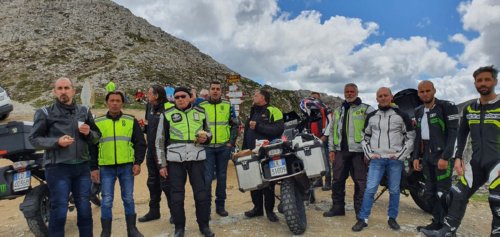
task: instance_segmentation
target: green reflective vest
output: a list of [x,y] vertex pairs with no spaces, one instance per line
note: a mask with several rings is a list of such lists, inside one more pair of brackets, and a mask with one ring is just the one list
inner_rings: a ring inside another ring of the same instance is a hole
[[231,127],[229,123],[230,118],[231,114],[231,105],[227,100],[223,100],[219,103],[213,104],[207,101],[200,103],[200,106],[205,109],[205,112],[208,117],[207,121],[211,132],[213,136],[210,144],[224,144],[228,142],[230,138],[230,131]]
[[133,132],[134,118],[133,116],[123,114],[118,120],[113,120],[104,116],[98,118],[94,121],[102,134],[102,136],[99,141],[98,162],[99,166],[106,165],[113,165],[130,163],[134,163],[134,153],[133,144],[131,140]]
[[169,124],[169,132],[170,136],[169,138],[171,143],[182,142],[193,142],[196,137],[197,132],[204,129],[203,128],[205,117],[205,113],[203,109],[198,107],[194,107],[185,111],[179,110],[175,107],[171,107],[171,108],[165,111],[164,115]]
[[283,119],[283,114],[280,109],[277,108],[273,106],[268,106],[267,109],[270,113],[270,119],[271,117],[273,122]]
[[[336,109],[334,113],[334,124],[333,132],[334,140],[334,145],[339,145],[341,141],[341,132],[338,126],[342,126],[343,121],[343,116],[347,116],[347,125],[345,126],[347,129],[346,133],[348,139],[353,138],[355,143],[360,143],[363,138],[362,132],[363,130],[366,117],[366,111],[368,108],[368,106],[364,104],[361,104],[357,106],[351,106],[348,111],[349,112],[344,112],[342,117],[341,114],[341,109],[343,112],[344,108],[342,107]],[[351,129],[351,123],[354,126]],[[353,128],[353,134],[350,133]]]
[[166,110],[170,108],[175,106],[175,104],[170,102],[165,102],[164,105],[164,109]]

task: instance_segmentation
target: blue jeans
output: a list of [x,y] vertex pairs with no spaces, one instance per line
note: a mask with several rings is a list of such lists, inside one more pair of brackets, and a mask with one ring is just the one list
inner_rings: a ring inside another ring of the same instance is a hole
[[77,211],[77,224],[79,231],[79,236],[84,237],[89,237],[93,236],[92,213],[89,199],[91,187],[90,170],[88,163],[81,164],[54,164],[45,166],[45,175],[50,195],[50,201],[49,236],[54,237],[63,237],[68,209],[69,195],[72,193]]
[[208,190],[210,195],[210,200],[212,196],[212,191],[211,186],[213,178],[214,172],[215,171],[217,181],[216,188],[216,196],[215,200],[216,208],[224,208],[226,197],[226,190],[227,172],[228,162],[230,158],[231,149],[225,145],[224,146],[216,147],[217,148],[209,147],[206,148],[205,173],[205,182],[208,186]]
[[377,190],[384,173],[387,172],[387,178],[389,191],[390,195],[388,211],[388,217],[396,219],[398,214],[400,198],[400,183],[403,166],[403,161],[397,160],[385,159],[375,159],[371,160],[368,168],[367,185],[364,195],[362,205],[357,219],[365,220],[369,217],[374,200],[374,196]]
[[124,164],[126,165],[108,166],[99,166],[100,171],[101,193],[102,197],[101,214],[101,218],[109,220],[112,219],[112,210],[114,197],[114,193],[115,183],[118,177],[120,185],[121,192],[121,196],[123,203],[126,216],[133,215],[135,214],[135,206],[133,197],[134,179],[132,170],[133,164]]

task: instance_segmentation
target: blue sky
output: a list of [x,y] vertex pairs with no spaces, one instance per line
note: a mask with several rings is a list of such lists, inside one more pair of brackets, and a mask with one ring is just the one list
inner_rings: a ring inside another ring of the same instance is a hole
[[369,37],[366,43],[384,42],[388,37],[397,38],[407,38],[416,35],[424,36],[442,43],[440,48],[452,55],[459,55],[464,49],[463,45],[455,42],[449,42],[448,37],[457,33],[462,33],[469,37],[477,36],[476,32],[468,31],[464,31],[460,20],[460,16],[457,10],[460,2],[455,0],[411,0],[407,1],[395,0],[351,0],[319,1],[281,0],[277,2],[282,11],[290,13],[291,18],[295,17],[305,10],[316,10],[323,14],[321,18],[322,22],[332,16],[339,15],[376,22],[380,27],[380,33]]
[[343,97],[343,85],[350,82],[357,82],[362,99],[373,104],[375,100],[375,91],[382,86],[391,87],[394,92],[416,86],[420,80],[427,79],[435,83],[438,97],[458,102],[477,97],[471,73],[480,66],[493,65],[500,66],[500,49],[498,42],[500,35],[500,0],[469,0],[465,1],[439,0],[376,0],[220,0],[216,1],[200,0],[141,0],[113,0],[154,25],[174,36],[188,41],[219,62],[244,76],[260,83],[283,89],[308,89]]

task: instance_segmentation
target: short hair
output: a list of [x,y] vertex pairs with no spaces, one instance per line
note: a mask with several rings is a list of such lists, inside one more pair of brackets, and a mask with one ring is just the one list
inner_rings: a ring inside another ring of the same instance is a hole
[[215,84],[220,85],[221,85],[221,82],[217,80],[212,80],[209,85],[211,88],[211,85]]
[[266,102],[267,103],[269,104],[271,99],[271,95],[269,91],[262,89],[260,89],[259,92],[262,96],[263,95]]
[[497,80],[498,70],[493,67],[495,66],[491,65],[489,66],[487,66],[481,67],[474,71],[473,76],[475,80],[478,74],[485,72],[490,72],[495,80]]
[[434,84],[432,81],[428,80],[422,80],[424,81],[420,81],[418,84],[418,86],[423,85],[421,84],[429,83],[433,89],[435,89]]
[[357,90],[355,91],[358,91],[358,88],[356,84],[354,83],[347,83],[346,85],[345,83],[344,89],[348,87],[353,87]]
[[153,90],[152,91],[153,95],[158,97],[157,99],[159,104],[160,103],[166,103],[168,101],[167,98],[165,88],[159,85],[153,85],[149,87]]
[[61,77],[57,79],[56,79],[53,84],[54,89],[55,87],[55,85],[58,81],[65,80],[69,81],[71,88],[74,88],[72,80],[66,77]]
[[106,102],[108,101],[110,96],[113,95],[119,95],[121,98],[123,103],[124,101],[125,103],[125,97],[123,92],[117,90],[115,91],[107,92],[109,93],[105,96],[105,100]]
[[206,89],[202,89],[202,91],[201,89],[199,94],[200,96],[204,95],[208,95],[209,93],[210,92]]
[[377,97],[380,90],[381,91],[383,89],[389,90],[388,91],[391,96],[393,96],[392,90],[390,88],[386,87],[380,87],[376,92]]

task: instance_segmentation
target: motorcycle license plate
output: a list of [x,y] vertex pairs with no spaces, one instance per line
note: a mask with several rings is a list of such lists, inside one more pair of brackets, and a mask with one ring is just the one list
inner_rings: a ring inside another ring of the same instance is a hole
[[13,177],[13,191],[16,192],[26,190],[30,187],[31,176],[30,171],[25,171],[23,172],[15,173]]
[[286,164],[286,160],[284,159],[280,159],[278,160],[273,160],[269,162],[270,172],[272,177],[278,176],[282,175],[287,174]]

